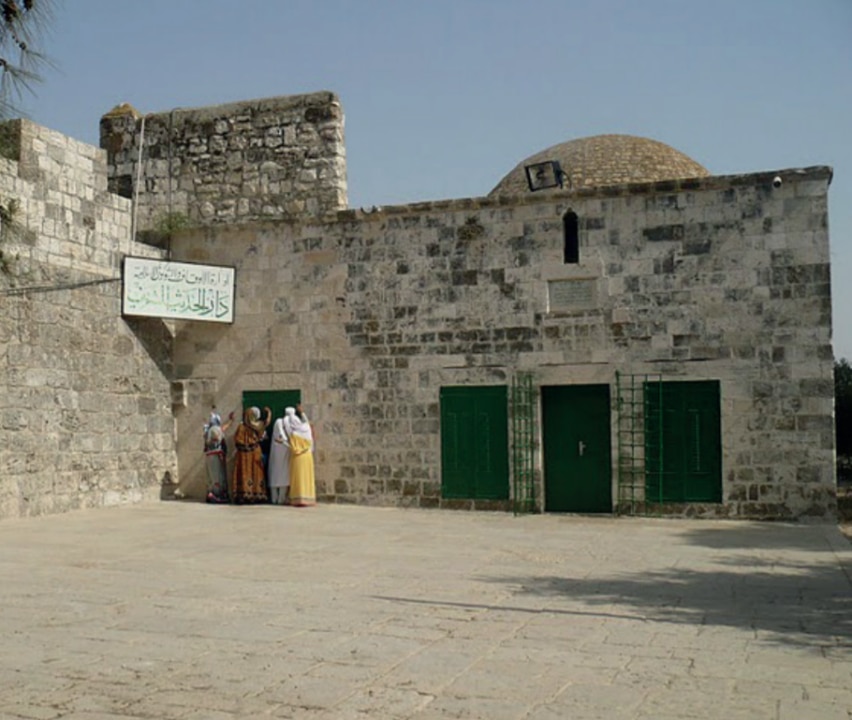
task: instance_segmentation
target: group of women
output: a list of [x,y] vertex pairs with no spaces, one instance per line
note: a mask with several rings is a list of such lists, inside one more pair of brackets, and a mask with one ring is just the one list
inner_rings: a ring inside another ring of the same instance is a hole
[[225,424],[214,410],[205,428],[205,455],[208,483],[207,502],[216,503],[251,504],[262,503],[287,504],[300,507],[314,505],[316,501],[314,465],[314,441],[312,428],[300,405],[286,408],[284,416],[275,420],[267,457],[262,450],[272,418],[271,409],[254,407],[246,409],[233,437],[235,452],[234,471],[229,485],[227,477],[227,445],[225,434],[233,419],[233,413]]

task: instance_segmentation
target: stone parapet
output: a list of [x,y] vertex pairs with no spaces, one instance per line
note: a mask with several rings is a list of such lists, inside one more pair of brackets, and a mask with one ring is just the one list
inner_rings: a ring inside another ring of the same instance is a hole
[[308,94],[141,115],[129,105],[118,106],[100,119],[100,143],[107,153],[110,191],[135,200],[137,230],[170,230],[176,224],[204,225],[245,223],[258,220],[318,216],[345,208],[347,201],[343,111],[337,97],[328,91]]
[[830,184],[834,170],[829,166],[811,166],[804,168],[797,168],[728,175],[709,176],[699,178],[617,184],[604,187],[567,189],[554,193],[499,194],[466,198],[425,201],[399,205],[375,206],[371,208],[349,209],[339,211],[336,218],[341,221],[368,220],[381,221],[385,215],[414,214],[435,211],[455,211],[498,208],[508,206],[538,205],[551,206],[555,203],[570,203],[574,200],[602,199],[717,190],[724,190],[731,194],[738,186],[759,187],[764,192],[770,192],[776,179],[796,183],[797,195],[801,197],[824,193],[825,185]]

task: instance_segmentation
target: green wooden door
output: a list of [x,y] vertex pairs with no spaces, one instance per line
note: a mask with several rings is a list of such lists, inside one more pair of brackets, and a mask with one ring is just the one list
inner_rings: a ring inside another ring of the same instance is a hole
[[242,399],[243,405],[243,410],[253,406],[260,408],[262,413],[264,407],[269,407],[272,412],[272,421],[261,444],[264,462],[268,459],[271,442],[272,429],[275,419],[283,416],[286,407],[290,406],[294,407],[301,402],[301,393],[299,389],[292,389],[288,390],[276,390],[244,391]]
[[268,406],[272,411],[273,420],[283,416],[286,407],[290,406],[294,407],[301,402],[301,393],[299,389],[291,389],[289,390],[278,390],[244,391],[242,398],[244,410],[249,407],[255,406],[261,409]]
[[551,512],[612,513],[610,389],[608,385],[542,386],[542,405],[544,460],[545,510]]
[[441,387],[440,393],[442,497],[466,499],[509,499],[507,387],[503,386]]
[[721,441],[720,386],[718,381],[685,381],[681,382],[647,383],[645,387],[646,401],[646,496],[649,502],[721,502]]

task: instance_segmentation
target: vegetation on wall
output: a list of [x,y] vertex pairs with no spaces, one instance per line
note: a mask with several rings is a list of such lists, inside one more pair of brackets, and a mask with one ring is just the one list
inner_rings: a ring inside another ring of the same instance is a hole
[[13,274],[15,257],[14,259],[8,247],[8,241],[15,233],[15,222],[14,217],[18,208],[17,202],[13,199],[4,204],[0,202],[0,273],[8,276]]
[[158,218],[155,224],[155,230],[162,235],[169,236],[175,232],[190,226],[189,218],[185,214],[178,212],[168,212]]
[[20,161],[20,124],[13,121],[11,122],[0,122],[0,157],[16,161]]
[[18,220],[19,208],[18,203],[14,198],[6,202],[0,202],[0,276],[11,278],[25,279],[28,274],[20,272],[19,263],[19,254],[12,249],[12,244],[33,244],[36,235]]
[[152,229],[137,232],[137,240],[156,247],[164,248],[168,247],[173,234],[191,226],[190,220],[184,213],[178,212],[167,212],[154,219]]

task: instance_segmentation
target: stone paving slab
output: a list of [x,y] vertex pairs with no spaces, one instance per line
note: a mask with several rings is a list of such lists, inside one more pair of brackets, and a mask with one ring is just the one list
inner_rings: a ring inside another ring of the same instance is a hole
[[684,719],[850,720],[852,711],[852,547],[834,526],[570,516],[534,516],[323,505],[312,509],[207,506],[193,503],[165,502],[0,523],[0,720],[24,718],[51,720],[302,718],[310,720],[480,718],[489,720]]

